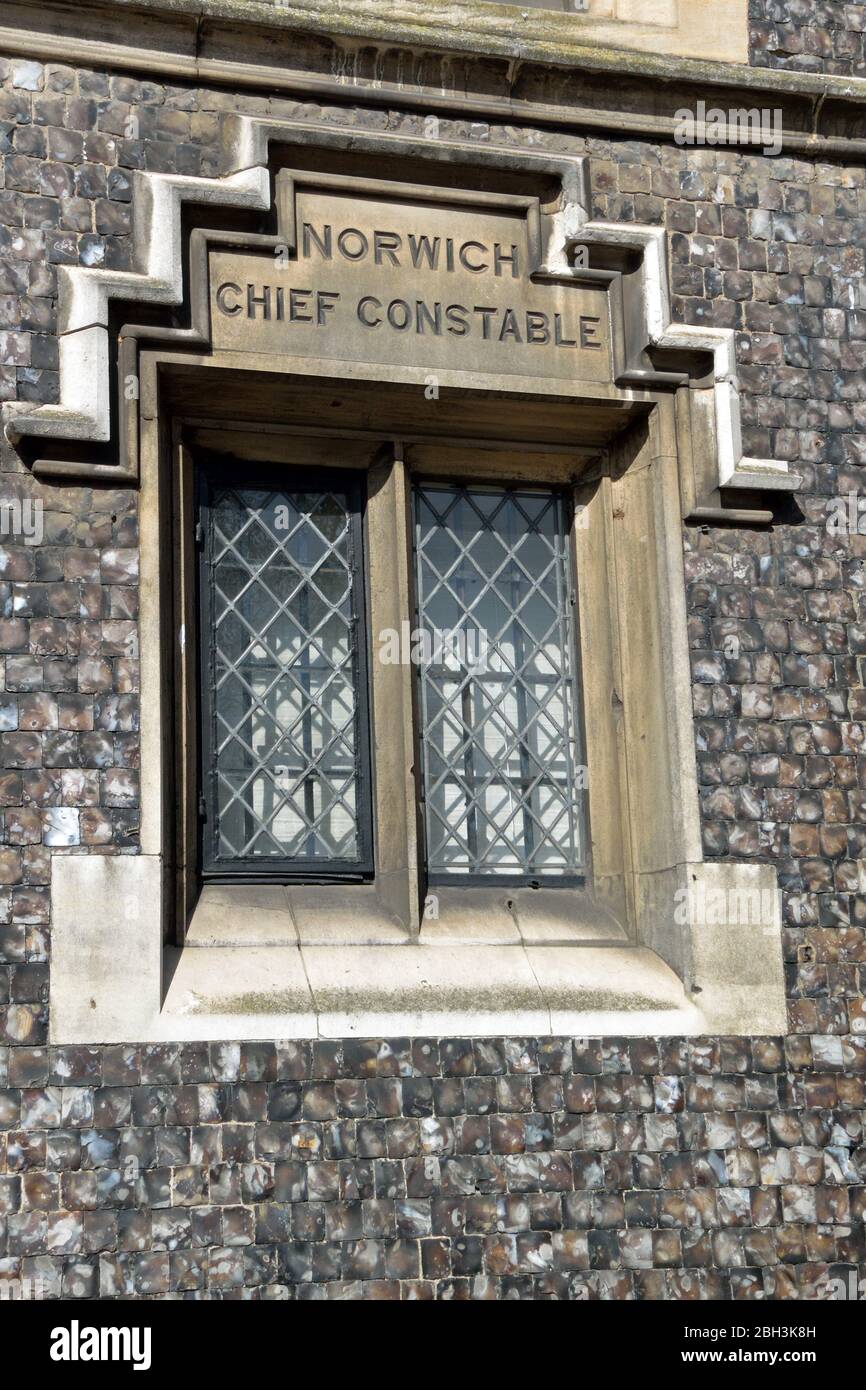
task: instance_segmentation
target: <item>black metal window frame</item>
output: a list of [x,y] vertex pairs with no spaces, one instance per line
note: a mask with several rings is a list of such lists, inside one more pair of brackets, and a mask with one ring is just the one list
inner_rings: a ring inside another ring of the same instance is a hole
[[[363,475],[356,471],[318,465],[311,467],[254,464],[229,458],[198,457],[195,473],[195,540],[198,553],[197,574],[197,625],[199,689],[198,746],[199,871],[203,881],[235,883],[269,882],[278,884],[370,881],[374,874],[372,775],[364,517],[365,492]],[[216,853],[218,829],[215,746],[214,653],[210,649],[213,618],[211,583],[211,498],[215,486],[242,492],[247,489],[266,488],[288,492],[336,491],[345,494],[349,515],[349,536],[353,595],[355,720],[357,793],[356,798],[358,857],[350,859],[251,857],[227,860]]]
[[[576,578],[573,573],[574,558],[572,532],[574,509],[569,489],[558,485],[497,481],[488,477],[431,475],[422,471],[411,475],[412,557],[413,612],[416,628],[422,629],[424,624],[418,567],[419,563],[417,524],[419,490],[426,488],[464,489],[476,487],[496,491],[545,491],[554,496],[563,521],[563,536],[569,572],[568,595],[564,599],[571,611],[564,617],[564,648],[571,662],[572,708],[574,751],[582,759],[584,743],[582,684],[579,659]],[[432,888],[535,888],[572,890],[586,888],[589,874],[589,848],[586,792],[574,791],[580,799],[574,813],[579,829],[582,847],[581,863],[564,872],[534,871],[507,873],[450,872],[430,869],[429,837],[424,740],[424,702],[422,692],[422,672],[418,669],[416,685],[416,745],[420,768],[421,824],[423,837],[425,881]]]

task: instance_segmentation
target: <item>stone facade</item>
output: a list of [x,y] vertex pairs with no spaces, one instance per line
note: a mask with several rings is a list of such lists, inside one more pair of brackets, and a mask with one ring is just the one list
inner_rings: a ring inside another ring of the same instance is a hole
[[[458,121],[443,123],[456,136],[589,154],[596,216],[666,227],[676,319],[736,329],[747,454],[787,459],[803,481],[799,509],[771,530],[685,528],[697,744],[707,856],[773,862],[784,891],[790,1030],[785,1038],[675,1040],[441,1039],[62,1048],[47,1045],[51,859],[55,853],[136,853],[138,820],[137,523],[135,491],[37,485],[9,447],[2,452],[2,500],[44,502],[42,544],[4,533],[0,562],[0,1283],[32,1278],[41,1296],[260,1298],[812,1298],[839,1268],[865,1273],[866,1095],[866,722],[863,539],[827,529],[831,499],[866,493],[866,311],[861,302],[866,228],[864,166]],[[338,108],[15,58],[0,61],[0,399],[56,400],[55,275],[58,264],[129,266],[132,219],[130,169],[215,175],[220,117],[231,109],[416,132],[421,115]],[[752,0],[754,64],[858,74],[863,68],[864,7]]]

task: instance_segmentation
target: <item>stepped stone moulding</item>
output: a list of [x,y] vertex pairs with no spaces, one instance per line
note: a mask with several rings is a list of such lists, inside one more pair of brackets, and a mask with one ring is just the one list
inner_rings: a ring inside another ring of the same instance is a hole
[[[176,309],[185,299],[182,212],[186,204],[202,209],[233,208],[268,214],[272,203],[271,147],[283,144],[379,156],[387,173],[388,161],[401,158],[556,177],[560,190],[558,203],[545,219],[546,234],[540,272],[579,277],[601,273],[574,267],[575,248],[583,248],[584,265],[596,247],[637,253],[641,262],[636,291],[641,326],[628,343],[629,370],[616,380],[625,392],[690,385],[692,417],[705,432],[692,464],[694,475],[685,491],[684,512],[697,520],[721,516],[720,493],[793,491],[798,483],[783,460],[750,458],[743,455],[733,329],[678,325],[671,320],[665,231],[653,226],[595,221],[589,216],[588,159],[470,141],[416,140],[398,134],[232,115],[223,122],[223,176],[211,179],[142,172],[133,173],[135,269],[128,272],[65,266],[58,269],[58,317],[60,344],[60,400],[55,404],[6,403],[3,408],[4,429],[10,442],[55,440],[105,445],[117,440],[118,462],[98,463],[40,453],[32,465],[36,476],[137,481],[137,442],[122,384],[143,338],[199,348],[210,340],[206,308],[186,328],[130,325],[121,329],[116,353],[122,378],[115,421],[110,386],[113,346],[109,315],[111,302]],[[663,370],[665,353],[708,357],[712,364],[710,378],[690,382],[684,373]],[[768,521],[771,513],[733,509],[730,519]],[[708,442],[716,460],[708,469]],[[261,246],[265,237],[249,238]]]

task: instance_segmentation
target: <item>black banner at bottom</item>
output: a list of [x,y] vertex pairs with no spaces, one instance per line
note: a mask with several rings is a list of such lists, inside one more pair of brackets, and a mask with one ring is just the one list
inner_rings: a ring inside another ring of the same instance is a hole
[[[309,1333],[324,1311],[329,1320],[343,1316],[334,1303],[355,1302],[368,1317],[372,1300],[309,1299],[257,1300],[259,1307],[249,1307],[247,1298],[204,1300],[144,1300],[77,1303],[70,1301],[0,1301],[0,1363],[6,1384],[15,1371],[34,1371],[61,1379],[71,1366],[88,1371],[105,1364],[113,1373],[222,1372],[244,1344],[251,1348],[262,1343],[244,1342],[244,1333]],[[570,1301],[557,1328],[571,1338],[583,1334],[593,1341],[574,1345],[595,1346],[594,1363],[602,1346],[614,1358],[618,1376],[629,1369],[657,1374],[756,1367],[765,1372],[799,1367],[814,1368],[823,1373],[851,1368],[851,1352],[863,1331],[862,1300],[843,1295],[834,1299],[804,1302],[678,1302]],[[468,1310],[461,1314],[462,1331],[460,1379],[466,1381],[465,1352],[473,1353],[472,1333],[487,1325],[484,1312],[480,1326]],[[407,1331],[417,1349],[417,1325],[412,1317],[395,1319],[392,1303],[388,1337]],[[486,1337],[476,1345],[481,1365],[491,1354]]]

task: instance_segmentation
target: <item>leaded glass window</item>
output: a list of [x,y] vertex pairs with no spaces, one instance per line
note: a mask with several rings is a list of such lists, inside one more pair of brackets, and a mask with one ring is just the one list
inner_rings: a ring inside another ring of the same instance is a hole
[[573,585],[569,551],[569,518],[565,497],[558,489],[451,485],[430,482],[415,486],[415,542],[418,619],[429,658],[420,664],[421,747],[429,878],[433,881],[568,882],[580,877],[585,864],[582,781],[579,753]]
[[282,876],[368,872],[372,871],[360,499],[356,481],[322,470],[311,481],[277,471],[260,481],[239,481],[237,465],[231,473],[212,468],[202,475],[198,536],[200,547],[202,722],[202,868],[206,876],[243,873]]

